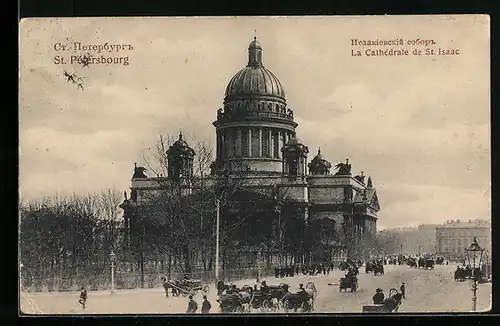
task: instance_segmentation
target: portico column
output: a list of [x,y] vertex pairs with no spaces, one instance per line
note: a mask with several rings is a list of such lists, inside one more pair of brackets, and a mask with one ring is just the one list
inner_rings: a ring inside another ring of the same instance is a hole
[[274,142],[272,140],[272,130],[273,129],[269,128],[268,139],[268,148],[269,146],[268,152],[270,158],[274,157]]
[[263,153],[262,146],[262,128],[259,128],[259,157],[262,157]]
[[248,131],[248,157],[251,157],[252,155],[252,135],[251,128],[249,128]]
[[277,140],[278,147],[277,150],[278,150],[277,157],[280,158],[281,158],[280,152],[283,145],[282,146],[281,131],[278,131],[277,134],[278,139]]
[[242,133],[241,129],[237,129],[236,134],[236,151],[235,155],[236,157],[241,156],[243,156],[242,149],[243,148],[242,143]]

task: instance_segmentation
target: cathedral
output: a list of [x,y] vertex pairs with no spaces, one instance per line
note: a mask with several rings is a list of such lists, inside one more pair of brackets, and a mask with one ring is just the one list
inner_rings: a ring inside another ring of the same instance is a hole
[[[205,184],[216,183],[222,171],[227,171],[239,180],[241,187],[264,201],[276,202],[269,218],[275,219],[274,215],[289,214],[309,232],[287,233],[288,242],[300,242],[302,246],[278,246],[280,261],[275,260],[275,251],[271,252],[268,264],[284,264],[282,255],[288,255],[285,264],[318,261],[330,261],[336,257],[342,259],[346,257],[349,245],[369,236],[375,237],[377,214],[380,208],[376,191],[370,176],[366,181],[363,172],[353,176],[348,158],[334,166],[322,155],[320,148],[309,162],[309,148],[297,136],[298,125],[294,120],[294,112],[288,107],[284,88],[278,78],[263,64],[263,49],[255,37],[248,47],[248,61],[246,66],[240,70],[229,80],[222,105],[216,112],[216,118],[213,124],[215,128],[216,151],[209,175],[205,177]],[[171,182],[181,185],[183,197],[192,195],[200,184],[192,181],[198,177],[193,174],[193,163],[197,153],[180,135],[166,152],[168,176],[147,176],[145,168],[136,166],[131,182],[131,195],[122,206],[125,212],[125,225],[130,228],[137,218],[137,209],[149,193],[162,191]],[[241,233],[234,243],[238,245],[240,255],[262,249],[259,244],[244,244],[254,231],[247,229],[247,233]],[[302,241],[306,234],[315,240]],[[277,236],[283,236],[280,230]]]

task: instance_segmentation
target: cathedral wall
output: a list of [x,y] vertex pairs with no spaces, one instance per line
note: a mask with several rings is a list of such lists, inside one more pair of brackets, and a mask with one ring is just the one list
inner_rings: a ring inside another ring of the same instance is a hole
[[307,175],[308,185],[315,186],[322,186],[320,187],[329,186],[351,186],[357,190],[361,190],[365,188],[365,185],[352,177],[353,176],[339,175]]
[[319,204],[323,204],[342,203],[344,199],[344,192],[343,187],[309,187],[309,199],[314,202]]
[[366,234],[367,233],[369,233],[374,236],[376,235],[376,221],[375,219],[367,218],[365,220],[364,226]]
[[250,171],[257,171],[274,172],[281,173],[282,171],[282,161],[280,160],[248,160],[248,164],[250,169]]
[[287,186],[282,190],[285,191],[287,197],[293,200],[295,200],[301,202],[308,202],[308,197],[307,188],[304,184],[304,186]]
[[314,219],[318,219],[327,218],[332,220],[335,221],[335,224],[338,231],[342,226],[344,219],[343,213],[339,211],[317,211],[313,213],[312,214],[311,218]]
[[[132,188],[138,189],[142,189],[153,188],[159,187],[160,183],[160,179],[154,178],[149,178],[145,179],[132,179]],[[164,180],[166,179],[161,179]]]

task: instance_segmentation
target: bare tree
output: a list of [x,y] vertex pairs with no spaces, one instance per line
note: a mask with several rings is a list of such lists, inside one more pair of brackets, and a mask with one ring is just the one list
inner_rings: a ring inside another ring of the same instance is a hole
[[50,290],[57,282],[59,289],[70,287],[76,282],[83,284],[99,276],[105,266],[109,261],[109,252],[111,244],[116,240],[116,235],[120,226],[112,217],[117,211],[117,201],[116,192],[110,190],[101,194],[90,194],[83,196],[74,195],[70,197],[62,197],[56,196],[23,203],[20,209],[20,226],[19,230],[20,244],[20,256],[26,279],[48,284]]

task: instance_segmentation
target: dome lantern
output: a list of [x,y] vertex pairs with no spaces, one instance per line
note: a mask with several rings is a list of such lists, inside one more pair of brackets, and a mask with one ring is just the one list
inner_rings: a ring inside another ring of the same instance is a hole
[[253,66],[263,66],[262,61],[262,48],[256,37],[254,37],[254,40],[249,44],[248,51],[248,56],[249,60],[247,65],[248,67]]

